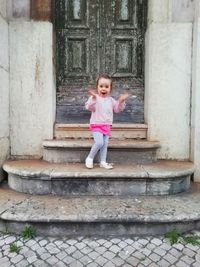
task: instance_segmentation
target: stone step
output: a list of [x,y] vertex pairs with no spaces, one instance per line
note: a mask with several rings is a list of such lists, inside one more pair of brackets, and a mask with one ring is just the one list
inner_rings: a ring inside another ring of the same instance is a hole
[[[146,139],[147,137],[147,128],[148,128],[146,124],[113,124],[112,129],[112,138],[117,139],[125,139],[129,138],[136,139]],[[56,139],[71,138],[89,138],[91,137],[91,133],[89,130],[89,124],[60,124],[56,123],[55,126],[54,135]]]
[[[160,147],[160,143],[157,141],[137,140],[131,139],[126,139],[124,140],[110,140],[109,144],[108,153],[108,161],[114,163],[121,163],[134,164],[132,163],[142,164],[155,162],[157,160],[156,153],[157,149]],[[93,139],[71,139],[59,140],[53,139],[55,140],[45,140],[43,143],[43,159],[49,162],[54,163],[81,163],[85,162],[85,158],[86,158],[93,143]],[[95,160],[98,161],[98,159]]]
[[4,164],[3,168],[8,174],[8,183],[11,188],[17,191],[32,194],[51,194],[63,196],[92,196],[119,196],[154,195],[166,195],[175,194],[186,191],[190,188],[190,178],[194,171],[192,163],[188,162],[166,161],[165,160],[150,164],[142,165],[117,165],[111,170],[106,170],[101,168],[96,164],[93,169],[87,169],[84,165],[79,163],[67,164],[59,164],[51,163],[41,160],[19,160],[17,161],[9,161]]
[[105,197],[101,196],[79,197],[59,197],[50,195],[44,196],[38,196],[20,193],[1,186],[0,189],[0,231],[14,232],[20,234],[27,224],[36,227],[37,235],[46,236],[97,236],[125,236],[138,235],[136,236],[149,235],[162,235],[171,230],[176,229],[181,232],[189,231],[200,228],[200,191],[197,189],[191,192],[168,196],[142,196],[132,197],[128,196],[122,197]]

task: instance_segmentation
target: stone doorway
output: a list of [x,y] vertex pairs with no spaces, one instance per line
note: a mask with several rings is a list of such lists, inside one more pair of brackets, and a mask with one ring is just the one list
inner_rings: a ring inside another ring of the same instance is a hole
[[99,73],[109,73],[113,79],[114,89],[112,95],[117,98],[122,92],[127,91],[138,96],[136,99],[130,98],[127,102],[126,110],[122,113],[116,114],[114,123],[144,123],[144,42],[147,20],[147,1],[145,0],[75,0],[71,1],[63,0],[59,0],[55,2],[55,20],[56,42],[56,65],[57,87],[57,108],[56,123],[88,123],[90,114],[83,106],[88,97],[87,92],[89,88],[94,88],[96,79]]

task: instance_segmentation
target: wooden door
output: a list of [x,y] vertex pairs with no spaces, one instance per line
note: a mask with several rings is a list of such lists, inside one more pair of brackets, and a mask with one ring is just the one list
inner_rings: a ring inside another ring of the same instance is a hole
[[114,122],[123,123],[142,123],[144,119],[144,37],[146,28],[147,12],[147,0],[56,0],[56,59],[57,93],[57,110],[56,121],[59,123],[89,123],[90,113],[84,109],[84,104],[88,97],[87,92],[89,88],[95,88],[96,79],[100,73],[108,73],[113,79],[113,90],[112,94],[116,99],[122,93],[127,91],[138,96],[136,99],[132,98],[128,99],[125,111],[117,115],[116,113]]

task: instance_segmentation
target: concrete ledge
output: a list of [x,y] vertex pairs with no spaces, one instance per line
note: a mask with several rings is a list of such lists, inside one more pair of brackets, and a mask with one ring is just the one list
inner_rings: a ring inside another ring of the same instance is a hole
[[53,164],[39,160],[25,160],[23,161],[12,161],[4,164],[4,170],[8,172],[8,182],[10,187],[17,191],[32,194],[50,194],[70,196],[83,195],[95,195],[100,196],[104,195],[111,196],[124,196],[129,195],[133,196],[138,195],[163,195],[174,194],[186,191],[190,188],[190,177],[194,171],[192,163],[186,162],[162,161],[157,163],[146,165],[118,165],[112,170],[108,170],[102,169],[97,166],[93,169],[89,170],[82,164]]
[[159,196],[115,197],[71,197],[73,198],[50,196],[33,196],[15,192],[6,188],[0,188],[0,227],[12,232],[20,233],[26,224],[36,226],[38,234],[42,235],[53,236],[94,235],[104,236],[107,235],[135,235],[159,235],[175,228],[180,231],[187,231],[200,228],[200,194],[199,190],[173,196]]

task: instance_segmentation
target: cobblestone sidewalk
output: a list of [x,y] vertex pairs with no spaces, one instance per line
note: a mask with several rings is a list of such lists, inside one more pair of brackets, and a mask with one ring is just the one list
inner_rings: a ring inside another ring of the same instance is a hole
[[[30,239],[25,241],[20,237],[11,235],[0,235],[0,267],[44,267],[48,266],[61,267],[81,267],[85,266],[90,267],[117,267],[115,266],[131,267],[136,266],[141,267],[145,266],[152,267],[160,266],[163,267],[167,266],[186,267],[200,267],[200,246],[196,246],[189,244],[184,245],[181,243],[170,245],[169,241],[162,237],[150,237],[140,238],[136,237],[132,238],[123,237],[117,238],[88,238],[84,237],[74,238],[46,238],[38,237],[34,239]],[[10,247],[13,243],[20,247],[20,253],[10,252]]]

